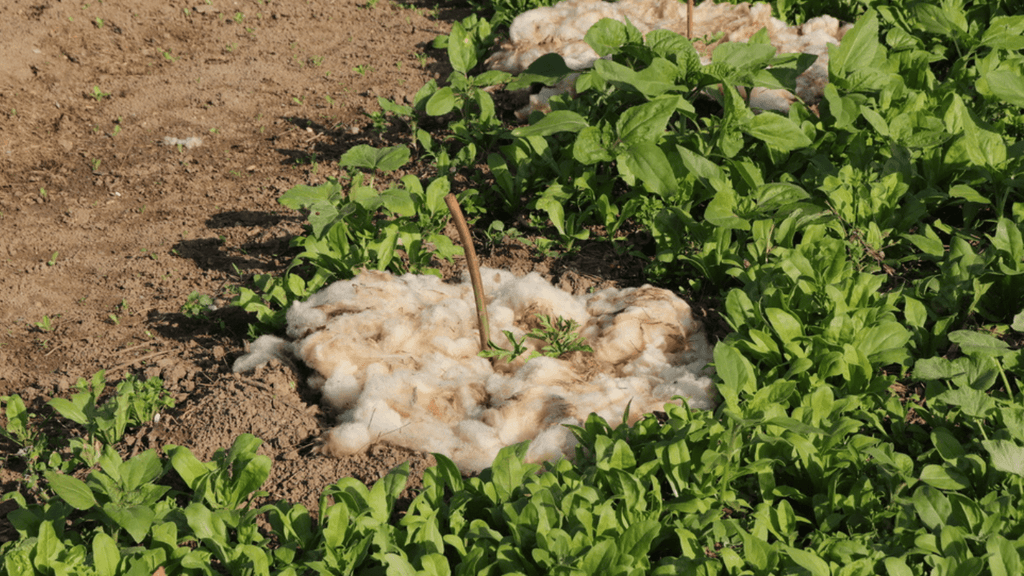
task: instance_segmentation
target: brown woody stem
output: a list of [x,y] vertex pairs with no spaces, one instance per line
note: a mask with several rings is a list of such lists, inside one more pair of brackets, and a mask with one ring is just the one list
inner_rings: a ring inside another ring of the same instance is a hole
[[454,194],[450,193],[445,196],[445,201],[451,213],[464,249],[475,298],[480,335],[481,351],[488,350],[490,346],[489,341],[489,323],[484,298],[482,282],[474,246],[466,221],[456,198]]
[[687,7],[687,39],[692,41],[693,37],[693,24],[694,0],[688,0]]

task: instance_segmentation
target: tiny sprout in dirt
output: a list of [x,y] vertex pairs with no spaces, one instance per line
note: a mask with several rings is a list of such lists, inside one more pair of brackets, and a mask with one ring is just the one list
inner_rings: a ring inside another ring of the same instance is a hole
[[213,303],[213,299],[208,295],[193,291],[188,296],[185,303],[180,310],[181,314],[190,319],[199,318],[204,318],[209,308]]
[[111,96],[111,94],[106,92],[102,91],[98,85],[94,85],[92,92],[90,95],[92,97],[98,102],[102,100],[103,98]]
[[39,330],[45,332],[49,332],[53,330],[53,326],[51,320],[49,316],[44,315],[41,321],[34,324]]

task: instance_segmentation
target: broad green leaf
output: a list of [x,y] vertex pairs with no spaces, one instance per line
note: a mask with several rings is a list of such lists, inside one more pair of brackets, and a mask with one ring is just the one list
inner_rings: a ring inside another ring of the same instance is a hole
[[586,165],[592,165],[601,162],[610,162],[614,159],[607,148],[608,144],[603,136],[602,130],[596,126],[588,126],[579,132],[573,145],[573,157],[578,161]]
[[616,130],[620,140],[628,146],[643,144],[656,144],[665,132],[667,122],[675,111],[680,100],[679,96],[667,96],[650,102],[633,107],[623,112],[616,124]]
[[959,442],[947,428],[939,427],[932,431],[931,436],[932,441],[940,455],[944,460],[950,463],[955,464],[957,460],[966,454],[962,446]]
[[390,188],[382,192],[380,197],[383,201],[383,205],[388,211],[397,216],[409,218],[417,214],[417,206],[407,190],[396,188]]
[[620,86],[627,86],[631,89],[638,91],[648,98],[655,98],[671,90],[676,90],[680,88],[676,83],[676,79],[679,69],[665,58],[655,58],[647,67],[640,71],[609,60],[599,59],[594,64],[594,69],[604,77],[607,81]]
[[575,72],[567,66],[562,56],[556,53],[550,53],[542,56],[529,65],[527,69],[506,85],[506,89],[510,91],[527,88],[536,83],[540,83],[550,86],[555,84],[567,75]]
[[599,574],[603,571],[617,564],[619,554],[617,548],[617,543],[615,539],[608,538],[600,541],[589,549],[580,564],[580,568],[587,574]]
[[715,370],[724,383],[718,389],[725,399],[728,406],[733,407],[738,406],[739,397],[743,393],[752,393],[756,387],[756,380],[753,367],[743,355],[731,345],[724,343],[720,343],[714,347],[714,356]]
[[498,185],[506,195],[510,195],[515,191],[514,178],[509,169],[508,164],[504,157],[499,154],[493,153],[488,155],[487,162],[492,175]]
[[451,570],[448,559],[444,555],[437,553],[431,553],[425,555],[420,558],[420,562],[427,576],[451,576]]
[[699,66],[699,57],[693,45],[685,36],[669,30],[661,29],[657,29],[649,31],[645,37],[645,45],[653,52],[663,57],[670,58],[675,58],[681,71],[690,72],[691,70],[687,64],[693,58]]
[[952,507],[945,495],[931,486],[921,485],[914,493],[911,500],[915,510],[925,526],[932,530],[945,525],[952,512]]
[[828,564],[821,557],[812,552],[786,546],[786,551],[792,560],[797,564],[808,571],[813,576],[831,576],[831,571]]
[[52,471],[46,471],[44,475],[49,483],[52,490],[66,502],[77,510],[87,510],[97,505],[97,503],[92,491],[85,482],[73,477]]
[[1009,344],[1001,340],[990,334],[969,330],[960,330],[949,333],[948,337],[950,341],[959,345],[964,353],[969,355],[978,354],[983,356],[1000,357],[1010,352]]
[[968,108],[959,94],[953,93],[952,101],[944,116],[945,127],[949,132],[955,134],[959,133],[961,137],[952,143],[948,153],[947,160],[953,162],[962,157],[977,165],[994,167],[1002,164],[1007,158],[1007,150],[1002,136],[984,126],[973,110]]
[[755,116],[740,127],[743,132],[753,137],[763,141],[771,147],[781,151],[786,152],[809,146],[812,140],[790,119],[771,112],[765,112]]
[[410,150],[404,144],[380,149],[363,144],[353,147],[343,154],[339,161],[342,166],[349,168],[358,168],[370,170],[378,170],[386,172],[394,171],[405,164],[410,157]]
[[320,202],[326,202],[333,199],[340,191],[341,187],[337,180],[331,179],[327,182],[318,186],[298,185],[290,189],[281,196],[277,201],[284,206],[296,210],[304,209]]
[[521,486],[524,475],[535,469],[534,465],[528,466],[523,463],[527,445],[524,443],[503,447],[495,458],[491,471],[492,477],[499,501],[503,501],[509,498],[514,491]]
[[754,70],[761,69],[776,56],[776,50],[772,45],[741,42],[723,42],[716,47],[712,54],[712,61],[739,70]]
[[92,543],[92,553],[95,570],[98,576],[115,576],[118,572],[118,567],[121,557],[120,551],[115,540],[104,532],[98,530],[93,538]]
[[474,44],[461,22],[456,21],[452,24],[452,28],[449,38],[447,49],[450,61],[454,70],[468,75],[469,70],[475,66],[477,61],[476,53]]
[[409,462],[407,461],[394,468],[380,481],[384,483],[386,493],[392,501],[396,500],[405,489],[408,483],[409,471]]
[[982,204],[991,204],[991,201],[987,198],[983,196],[973,188],[965,184],[959,184],[949,188],[949,196],[955,198],[962,198],[971,202]]
[[854,27],[844,35],[839,45],[828,45],[830,76],[844,78],[856,71],[866,69],[871,65],[880,46],[879,42],[878,21],[876,13],[873,9],[869,9],[857,21]]
[[991,457],[992,466],[998,470],[1018,476],[1024,477],[1024,448],[1010,441],[1004,440],[982,440],[982,444]]
[[829,111],[835,119],[834,127],[837,129],[844,129],[851,128],[854,124],[859,116],[859,112],[860,108],[852,98],[840,96],[834,84],[827,84],[824,89],[823,94],[828,106]]
[[[1024,50],[1024,16],[1017,15],[1013,16],[998,16],[992,19],[982,37],[981,43],[992,48],[1003,49],[1010,51]],[[1021,92],[1016,93],[1023,96]]]
[[873,109],[862,105],[859,109],[860,115],[865,118],[868,122],[880,135],[888,137],[890,134],[888,125],[883,117]]
[[824,435],[825,431],[817,427],[809,425],[790,417],[775,417],[766,420],[762,423],[766,426],[779,426],[795,434],[806,437],[812,435]]
[[54,398],[46,403],[55,410],[62,416],[78,424],[85,426],[89,424],[89,419],[79,406],[66,399],[60,398]]
[[588,126],[587,120],[578,113],[567,110],[557,110],[549,113],[541,118],[537,123],[527,127],[517,128],[511,132],[514,137],[546,136],[557,133],[564,132],[578,133]]
[[859,334],[859,349],[870,361],[884,364],[905,362],[908,354],[906,347],[912,336],[909,330],[893,320],[870,327]]
[[967,488],[971,485],[970,481],[961,472],[950,466],[946,466],[931,464],[923,468],[920,476],[920,480],[933,487],[944,490],[959,490]]
[[1011,328],[1018,332],[1024,332],[1024,310],[1014,316]]
[[292,295],[301,296],[306,295],[306,282],[302,277],[296,274],[287,274],[285,280],[289,291]]
[[1020,554],[1014,544],[1001,535],[997,534],[990,535],[986,542],[986,549],[988,553],[989,566],[992,576],[1014,576],[1022,573],[1022,565]]
[[20,442],[28,440],[29,433],[28,429],[29,415],[23,400],[17,393],[7,398],[7,405],[5,411],[7,417],[6,432],[14,439]]
[[984,418],[988,417],[990,412],[996,407],[995,400],[983,391],[965,387],[946,391],[935,397],[934,401],[940,401],[950,405],[959,407],[966,415],[977,418]]
[[681,146],[677,146],[677,150],[687,170],[701,178],[709,180],[726,178],[722,168],[704,156],[687,148]]
[[768,573],[768,571],[775,563],[774,561],[776,556],[774,547],[763,539],[743,531],[741,534],[743,540],[744,554],[745,560],[755,569],[755,573]]
[[408,560],[402,555],[391,553],[384,554],[384,562],[387,568],[387,575],[404,576],[416,576],[417,572]]
[[445,198],[450,191],[450,182],[447,177],[439,177],[430,182],[426,190],[426,198],[425,202],[429,215],[433,216],[447,209],[445,201]]
[[155,449],[149,449],[131,458],[121,466],[120,475],[126,490],[134,490],[142,487],[152,482],[163,473],[163,465]]
[[107,502],[102,508],[105,514],[130,535],[136,544],[141,543],[148,533],[156,514],[152,507],[139,505],[133,506],[122,506]]
[[927,309],[921,301],[917,299],[908,296],[904,296],[904,314],[909,325],[916,328],[923,328],[928,318]]
[[740,217],[735,214],[736,204],[736,195],[734,191],[730,190],[719,190],[709,203],[704,214],[706,220],[718,227],[727,229],[750,230],[750,224],[748,220]]
[[427,114],[431,116],[442,116],[448,113],[454,108],[456,103],[454,93],[450,85],[437,90],[427,101],[424,109]]
[[619,47],[627,43],[638,43],[642,41],[641,33],[632,25],[607,18],[603,18],[591,27],[587,32],[583,40],[596,51],[599,57],[618,52]]
[[661,529],[661,524],[655,520],[650,519],[631,524],[617,539],[619,551],[623,554],[627,554],[635,558],[646,558],[650,551],[650,546],[654,539],[659,533]]
[[564,221],[565,219],[563,205],[556,199],[549,196],[537,199],[537,209],[545,211],[554,226],[560,235],[565,235]]
[[795,317],[782,309],[776,308],[766,308],[765,315],[782,340],[784,344],[798,339],[803,336],[803,332],[800,321]]
[[344,212],[339,212],[336,207],[336,203],[328,201],[321,201],[315,203],[309,207],[309,213],[307,218],[311,225],[311,229],[315,238],[319,238],[323,237],[324,230],[336,222],[338,218],[346,215],[345,212],[349,213],[356,208],[352,205],[347,205],[348,210]]
[[913,576],[914,573],[902,558],[889,557],[884,560],[887,576]]
[[64,546],[57,534],[51,521],[44,521],[39,525],[38,534],[35,544],[35,552],[33,561],[37,568],[45,568],[49,567],[49,561],[55,560],[60,552],[64,550]]
[[654,142],[642,142],[628,147],[618,158],[620,174],[624,169],[643,182],[645,187],[659,196],[664,196],[675,191],[677,186],[673,169],[665,153]]
[[914,376],[922,380],[938,380],[951,379],[966,372],[963,367],[944,358],[934,357],[935,358],[919,359],[915,362],[913,372]]

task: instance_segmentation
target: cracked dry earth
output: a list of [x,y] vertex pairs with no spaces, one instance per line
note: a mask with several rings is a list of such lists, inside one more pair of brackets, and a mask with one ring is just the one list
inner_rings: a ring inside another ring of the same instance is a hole
[[[6,0],[0,4],[0,395],[20,394],[32,412],[47,414],[49,398],[69,395],[76,380],[103,369],[112,383],[126,374],[161,377],[178,404],[159,422],[131,432],[118,448],[125,456],[167,444],[186,445],[203,460],[244,432],[256,434],[273,462],[268,499],[301,502],[314,511],[322,488],[347,475],[371,483],[407,459],[413,466],[411,490],[433,457],[380,444],[346,460],[321,456],[319,436],[334,423],[293,366],[276,364],[242,376],[230,373],[231,362],[246,350],[249,317],[226,304],[232,286],[246,285],[255,273],[280,273],[292,258],[287,242],[301,231],[302,217],[275,202],[290,187],[340,175],[336,159],[353,144],[389,145],[408,135],[374,132],[366,113],[379,110],[377,96],[405,103],[430,79],[444,80],[450,71],[445,53],[429,47],[432,40],[470,12],[464,5],[366,0]],[[484,264],[523,273],[534,269],[577,294],[591,287],[638,284],[641,263],[608,256],[602,249],[560,261],[542,260],[520,246],[505,246],[484,255]],[[0,443],[0,494],[17,489],[21,471],[11,443]],[[191,292],[213,295],[222,306],[208,318],[188,319],[180,310]],[[5,518],[14,503],[0,504],[0,542],[16,536]],[[54,434],[78,434],[70,428],[51,430]]]

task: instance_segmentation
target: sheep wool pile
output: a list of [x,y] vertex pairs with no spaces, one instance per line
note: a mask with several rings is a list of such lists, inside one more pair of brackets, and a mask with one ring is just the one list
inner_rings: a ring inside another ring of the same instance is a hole
[[[600,56],[583,40],[589,28],[603,18],[630,22],[644,35],[655,29],[669,30],[685,35],[687,26],[686,5],[678,0],[623,0],[613,3],[597,0],[565,0],[553,6],[536,8],[517,16],[509,27],[510,40],[486,61],[490,68],[518,74],[541,56],[550,53],[560,54],[570,69],[577,70],[589,69]],[[814,18],[799,26],[790,26],[771,16],[771,6],[762,3],[718,4],[707,0],[694,8],[694,39],[722,37],[715,42],[705,45],[697,43],[704,65],[710,62],[712,49],[722,42],[744,42],[764,27],[778,53],[804,53],[818,56],[813,65],[797,78],[796,95],[785,90],[753,89],[749,95],[751,108],[784,112],[798,99],[813,105],[821,99],[828,80],[828,44],[838,44],[852,24],[841,24],[836,18],[825,15]],[[570,91],[574,77],[560,85],[546,89],[531,97],[530,105],[518,113],[524,118],[533,110],[548,111],[547,101],[553,95]]]
[[474,297],[470,283],[448,284],[433,276],[364,272],[351,280],[336,282],[287,311],[287,339],[264,335],[233,365],[236,373],[251,370],[274,358],[299,359],[315,372],[309,381],[339,413],[339,424],[328,434],[325,449],[336,455],[354,454],[379,441],[449,456],[464,473],[487,468],[502,447],[529,440],[528,461],[539,462],[574,456],[576,439],[564,424],[581,425],[592,412],[617,425],[628,408],[630,423],[680,397],[692,408],[711,409],[716,405],[716,391],[710,378],[711,346],[688,304],[669,291],[648,286],[607,290],[576,297],[554,287],[535,272],[520,278],[507,271],[484,269],[482,273],[492,342],[511,349],[503,330],[521,339],[539,323],[538,315],[571,319],[593,352],[576,351],[559,358],[529,356],[547,343],[527,337],[525,353],[513,360],[494,362],[480,356]]

